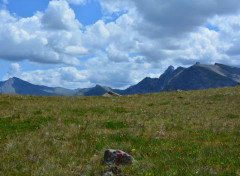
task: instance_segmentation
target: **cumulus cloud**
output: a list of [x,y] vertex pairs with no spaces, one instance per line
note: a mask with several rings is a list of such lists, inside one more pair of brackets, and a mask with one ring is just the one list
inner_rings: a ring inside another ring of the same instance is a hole
[[133,2],[130,0],[129,1],[125,0],[113,0],[115,1],[109,0],[99,0],[99,2],[101,5],[103,9],[105,14],[110,14],[116,12],[126,11],[130,9],[134,8]]
[[78,70],[74,67],[67,67],[53,68],[42,70],[36,69],[38,70],[30,71],[24,71],[18,63],[14,63],[10,65],[8,72],[4,77],[3,80],[6,80],[14,76],[22,79],[32,83],[34,84],[43,85],[54,87],[67,87],[72,88],[72,87],[76,88],[78,87],[87,86],[87,87],[91,85],[86,80],[86,75],[85,71]]
[[[122,43],[118,41],[111,44],[120,47],[130,44],[134,53],[138,53],[146,58],[146,62],[152,63],[157,63],[161,64],[166,63],[177,65],[183,64],[188,66],[198,60],[202,61],[206,63],[211,63],[215,61],[223,61],[230,55],[226,55],[226,52],[232,39],[227,41],[222,32],[223,31],[217,32],[213,30],[209,30],[205,27],[213,17],[219,17],[236,16],[235,14],[238,14],[240,7],[240,2],[236,0],[224,1],[209,0],[207,1],[193,1],[185,0],[181,1],[175,0],[168,1],[158,0],[152,0],[148,1],[144,0],[134,0],[128,1],[122,0],[116,1],[100,0],[101,3],[104,8],[108,9],[109,13],[123,9],[128,9],[128,13],[122,16],[126,16],[134,22],[127,25],[127,27],[122,24],[116,25],[114,24],[110,27],[111,37],[117,33],[114,31],[125,31],[118,33],[117,37]],[[237,48],[233,47],[228,53],[236,53]],[[231,27],[231,33],[237,33],[236,23],[235,25],[235,29]],[[123,41],[124,37],[123,33],[128,34],[124,36],[127,41]],[[221,20],[220,24],[225,24],[227,23]],[[226,33],[224,34],[228,36],[232,34]],[[122,19],[121,15],[118,20]],[[228,28],[231,24],[227,24]],[[124,48],[125,52],[128,48]],[[131,33],[133,30],[135,34]]]
[[[20,18],[16,16],[12,16],[7,10],[0,10],[0,59],[16,62],[27,60],[31,62],[53,64],[52,69],[27,72],[20,69],[21,76],[29,81],[36,83],[69,87],[88,87],[97,84],[123,88],[136,83],[146,76],[159,76],[169,65],[180,66],[188,66],[193,64],[198,61],[208,64],[216,62],[240,66],[239,56],[240,42],[240,4],[239,0],[181,0],[171,0],[167,1],[161,0],[99,0],[103,11],[104,16],[93,25],[84,26],[76,19],[75,14],[68,3],[77,4],[83,4],[87,2],[83,0],[51,0],[48,6],[44,13],[37,12],[34,16],[27,18]],[[117,13],[120,14],[117,19],[109,22],[106,19]],[[81,66],[82,70],[77,69],[75,66]]]
[[113,1],[105,0],[101,0],[100,2],[104,8],[111,12],[115,11],[119,11],[122,9],[126,9],[131,12],[136,10],[138,14],[138,20],[135,19],[136,26],[143,34],[153,38],[160,37],[168,37],[179,36],[187,33],[192,31],[198,27],[204,24],[208,19],[213,17],[216,15],[224,15],[233,14],[240,10],[240,2],[237,0],[231,0],[227,1],[223,0],[204,0],[200,1],[196,0],[171,0],[167,1],[163,0],[118,0]]
[[86,0],[68,0],[69,3],[73,4],[77,4],[78,5],[86,3]]
[[109,40],[108,40],[110,35],[109,31],[106,27],[104,22],[101,19],[94,24],[86,27],[86,30],[82,38],[83,45],[87,47],[91,52],[92,53],[94,53],[98,51],[99,50],[103,49],[107,44]]
[[78,20],[75,19],[75,15],[74,11],[70,8],[68,4],[65,0],[61,0],[57,1],[58,0],[52,0],[54,1],[50,1],[47,9],[41,20],[42,23],[44,28],[48,29],[57,30],[63,30],[78,29],[81,25]]
[[0,42],[0,59],[12,61],[20,61],[27,60],[38,63],[76,65],[80,65],[81,58],[88,55],[92,55],[101,50],[107,45],[110,34],[103,21],[101,20],[90,26],[83,27],[75,17],[74,11],[69,6],[66,0],[54,0],[49,2],[48,7],[44,13],[37,12],[34,16],[26,18],[20,18],[12,15],[6,10],[0,10],[0,36],[2,36]]
[[41,69],[37,69],[33,71],[26,71],[17,63],[12,64],[9,68],[8,73],[4,76],[3,81],[14,76],[34,84],[50,86],[51,87],[55,87],[78,88],[94,87],[97,84],[110,86],[113,88],[125,88],[129,85],[135,84],[139,81],[146,75],[148,75],[147,71],[149,67],[144,63],[136,64],[138,65],[127,63],[116,63],[110,62],[106,56],[102,55],[101,57],[96,57],[91,59],[87,61],[85,65],[86,69],[78,69],[74,67],[67,66],[55,68]]
[[87,49],[80,46],[67,46],[65,50],[67,51],[65,52],[71,54],[76,55],[85,55],[89,52],[88,51]]
[[[1,38],[0,43],[0,59],[13,61],[17,61],[28,60],[32,62],[57,64],[78,65],[80,64],[78,57],[82,57],[87,53],[87,49],[82,46],[81,42],[77,36],[82,36],[82,32],[79,28],[80,24],[75,18],[74,12],[71,10],[66,1],[62,0],[60,1],[51,1],[47,10],[45,14],[38,12],[33,16],[28,18],[22,18],[14,17],[6,10],[0,10],[0,34]],[[48,17],[52,15],[52,19]]]
[[110,45],[110,46],[106,48],[106,50],[109,60],[111,60],[117,62],[127,62],[129,58],[128,55],[128,54],[118,50],[114,45]]
[[6,75],[5,74],[5,79],[6,79],[16,76],[16,77],[20,75],[18,74],[21,74],[21,68],[19,64],[17,63],[12,63],[10,66],[8,71]]
[[209,21],[209,23],[219,28],[219,33],[218,31],[219,37],[219,39],[225,47],[220,51],[227,56],[223,59],[220,62],[233,65],[238,66],[240,67],[240,51],[239,53],[240,45],[240,14],[236,14],[238,15],[218,16]]
[[240,4],[238,0],[231,0],[227,1],[223,0],[200,0],[202,1],[194,0],[172,0],[168,1],[160,0],[148,0],[150,1],[142,0],[134,0],[135,3],[139,12],[143,16],[144,20],[147,24],[145,28],[141,31],[152,37],[156,36],[163,37],[167,36],[171,37],[173,36],[177,36],[191,32],[198,27],[202,25],[210,18],[216,15],[229,14],[234,13],[239,10]]

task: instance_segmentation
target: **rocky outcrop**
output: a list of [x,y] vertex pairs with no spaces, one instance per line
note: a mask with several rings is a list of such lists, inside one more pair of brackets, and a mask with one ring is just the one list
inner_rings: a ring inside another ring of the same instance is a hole
[[115,165],[117,166],[122,165],[129,165],[133,164],[133,157],[130,155],[120,150],[117,150],[109,149],[105,151],[104,155],[104,159],[103,164],[106,165],[110,166]]
[[0,82],[0,94],[11,94],[32,95],[55,96],[104,96],[108,97],[131,94],[143,94],[150,93],[167,91],[184,90],[193,90],[213,88],[224,87],[230,86],[233,87],[237,85],[240,81],[240,68],[225,65],[217,63],[213,65],[209,65],[201,64],[199,62],[188,68],[179,67],[175,69],[173,66],[169,66],[163,74],[158,78],[153,78],[147,77],[145,78],[137,84],[130,87],[124,90],[112,89],[108,87],[97,85],[93,88],[75,89],[74,90],[57,87],[51,87],[35,85],[15,77],[9,79],[9,80]]
[[169,66],[163,74],[158,78],[148,78],[150,77],[145,78],[137,84],[129,87],[125,90],[115,90],[115,92],[125,95],[130,94],[136,94],[141,93],[141,94],[157,92],[170,91],[174,91],[179,89],[182,90],[195,90],[212,88],[225,87],[231,86],[232,87],[236,86],[240,80],[240,68],[225,65],[221,64],[209,65],[202,64],[199,62],[188,68],[179,67],[175,70],[173,66]]
[[106,97],[120,97],[121,95],[112,91],[109,91],[102,96]]
[[179,73],[179,74],[172,78],[166,86],[164,86],[163,91],[171,91],[180,89],[181,90],[195,90],[212,88],[225,87],[229,86],[233,87],[237,85],[237,82],[224,74],[220,70],[215,67],[217,66],[211,66],[205,65],[197,64],[195,65],[185,69]]

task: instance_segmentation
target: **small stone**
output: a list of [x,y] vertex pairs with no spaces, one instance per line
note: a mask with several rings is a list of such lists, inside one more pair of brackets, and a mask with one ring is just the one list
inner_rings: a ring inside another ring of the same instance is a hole
[[101,174],[101,176],[113,176],[114,175],[113,172],[109,171],[106,172]]
[[130,155],[120,150],[117,150],[109,149],[105,151],[103,164],[106,165],[117,165],[115,166],[122,165],[129,165],[133,164],[133,157]]
[[124,176],[124,174],[121,169],[120,169],[117,167],[111,167],[106,171],[102,171],[100,175],[103,176],[111,176],[115,175],[120,176]]

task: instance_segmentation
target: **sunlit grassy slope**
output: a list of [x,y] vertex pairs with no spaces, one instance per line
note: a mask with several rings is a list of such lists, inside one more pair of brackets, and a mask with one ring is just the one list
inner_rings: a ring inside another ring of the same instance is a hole
[[96,97],[52,97],[20,96],[0,95],[0,175],[34,176],[43,175],[61,176],[98,175],[105,167],[101,165],[105,149],[120,149],[132,155],[135,159],[133,166],[120,167],[126,175],[205,175],[240,175],[240,87],[235,88],[225,88],[196,91],[161,93],[142,95],[133,95],[114,98]]

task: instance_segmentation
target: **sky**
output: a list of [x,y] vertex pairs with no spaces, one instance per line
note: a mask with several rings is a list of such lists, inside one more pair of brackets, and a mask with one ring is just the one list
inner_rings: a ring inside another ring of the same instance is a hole
[[240,0],[234,0],[119,0],[0,0],[0,80],[4,81],[14,76],[34,84],[56,87],[63,87],[72,89],[79,88],[93,87],[97,84],[122,89],[135,84],[145,77],[159,77],[170,65],[188,67],[197,62],[208,64],[220,63],[233,66],[240,67]]

